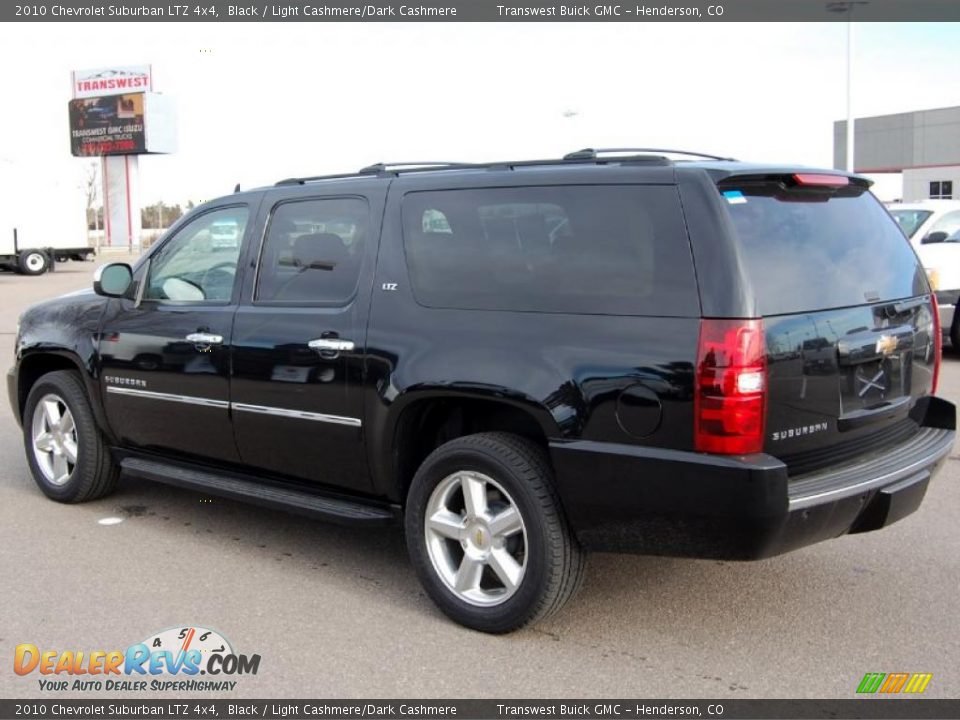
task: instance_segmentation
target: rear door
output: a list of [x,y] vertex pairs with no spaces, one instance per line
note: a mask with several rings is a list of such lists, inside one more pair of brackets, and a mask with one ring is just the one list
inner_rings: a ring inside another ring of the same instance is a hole
[[769,376],[766,451],[787,461],[791,473],[804,472],[898,442],[918,430],[910,414],[917,399],[931,392],[935,363],[935,337],[928,282],[916,255],[895,223],[864,185],[841,177],[833,179],[802,174],[772,177],[732,177],[718,186],[736,231],[742,264],[766,329]]
[[298,187],[275,191],[263,205],[261,222],[266,225],[255,277],[236,316],[233,339],[233,371],[231,397],[236,441],[244,464],[293,479],[364,491],[369,490],[370,481],[362,439],[361,391],[364,380],[363,359],[371,282],[385,194],[383,182],[359,183],[325,191]]

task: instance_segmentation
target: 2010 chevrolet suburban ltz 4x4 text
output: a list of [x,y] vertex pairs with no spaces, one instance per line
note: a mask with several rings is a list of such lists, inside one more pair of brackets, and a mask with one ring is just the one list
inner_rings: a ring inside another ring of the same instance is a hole
[[[181,219],[134,267],[117,263],[100,269],[92,291],[41,303],[22,316],[8,392],[23,429],[28,462],[41,491],[59,502],[80,502],[110,493],[121,473],[353,524],[403,523],[413,564],[431,598],[455,621],[488,632],[507,632],[560,609],[581,583],[586,549],[735,559],[763,558],[846,533],[876,530],[914,511],[954,441],[955,407],[935,395],[941,348],[936,301],[910,244],[859,176],[789,167],[750,165],[717,158],[672,161],[663,152],[582,151],[558,160],[468,165],[372,166],[354,175],[295,179],[210,202]],[[215,227],[237,227],[237,242],[228,248],[212,241]]]

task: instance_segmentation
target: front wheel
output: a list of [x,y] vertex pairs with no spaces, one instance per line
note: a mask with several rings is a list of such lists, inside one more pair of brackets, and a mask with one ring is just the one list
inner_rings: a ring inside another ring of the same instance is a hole
[[27,460],[37,485],[49,497],[60,502],[75,503],[96,499],[111,492],[116,485],[119,469],[113,459],[97,425],[80,377],[73,371],[55,371],[42,376],[33,386],[28,396],[23,417],[23,433]]
[[526,439],[506,433],[480,433],[450,441],[433,452],[416,473],[408,495],[405,522],[407,542],[413,565],[429,595],[445,614],[465,626],[490,633],[506,633],[554,614],[573,596],[582,581],[585,557],[566,524],[544,451]]

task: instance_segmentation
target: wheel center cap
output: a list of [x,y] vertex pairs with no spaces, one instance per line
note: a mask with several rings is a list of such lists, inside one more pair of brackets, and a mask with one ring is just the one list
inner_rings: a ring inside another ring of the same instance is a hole
[[477,522],[468,526],[466,535],[467,543],[470,548],[482,553],[489,551],[491,543],[491,535],[489,530],[485,524]]

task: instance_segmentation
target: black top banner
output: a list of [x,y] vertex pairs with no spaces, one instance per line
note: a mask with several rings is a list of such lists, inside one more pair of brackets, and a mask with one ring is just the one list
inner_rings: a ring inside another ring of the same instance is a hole
[[682,0],[675,2],[656,0],[629,0],[625,2],[511,2],[507,0],[353,0],[293,0],[289,2],[231,2],[213,1],[179,4],[153,0],[103,2],[99,0],[63,0],[59,2],[41,0],[31,3],[0,3],[0,22],[28,21],[85,22],[122,21],[238,22],[554,22],[580,21],[601,22],[769,22],[825,22],[834,21],[881,22],[960,21],[960,2],[953,0]]

